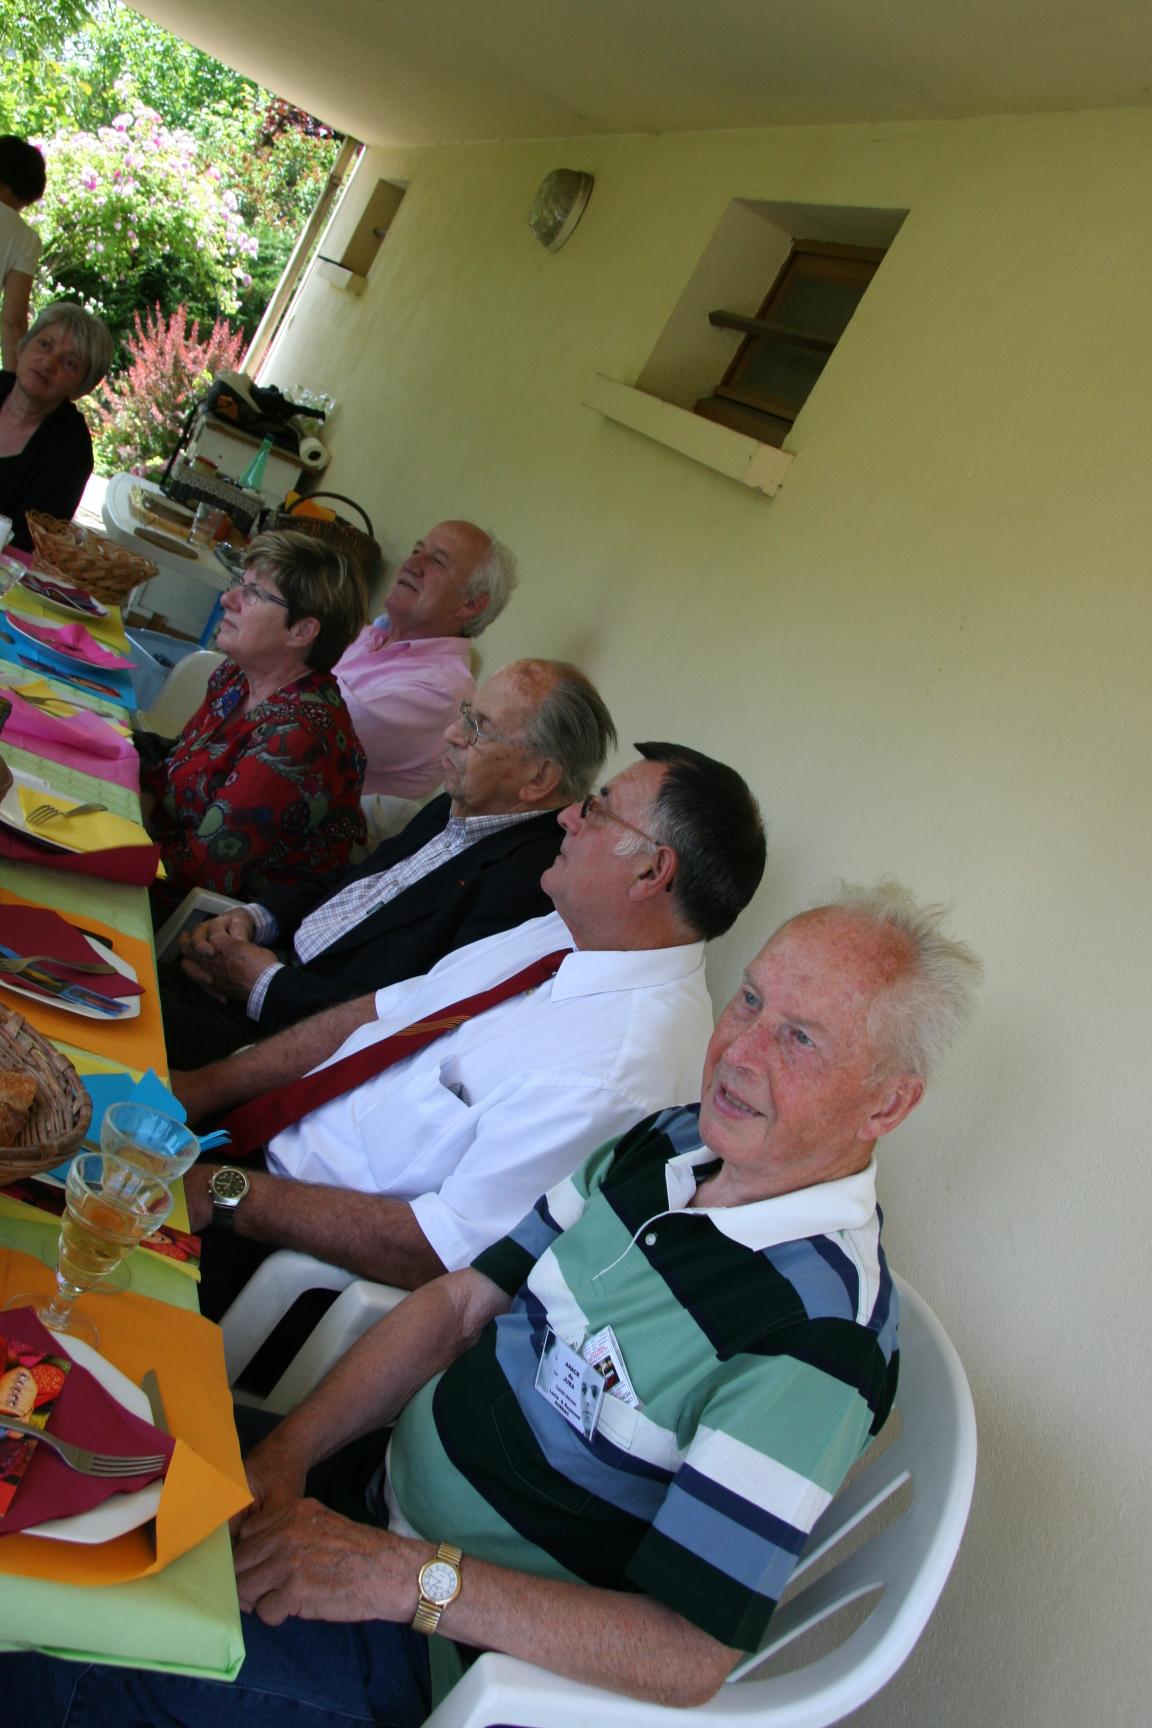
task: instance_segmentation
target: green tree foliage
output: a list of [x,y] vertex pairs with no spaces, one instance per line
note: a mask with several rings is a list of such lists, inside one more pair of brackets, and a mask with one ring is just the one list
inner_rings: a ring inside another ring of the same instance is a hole
[[[133,310],[158,303],[169,313],[182,303],[203,322],[237,314],[249,335],[253,332],[300,230],[321,190],[339,144],[329,129],[115,0],[0,0],[0,128],[38,141],[49,157],[49,192],[31,216],[45,239],[45,275],[40,301],[61,290],[104,312],[122,342],[130,333]],[[136,128],[145,109],[159,122],[161,162],[147,178],[120,175],[115,198],[107,191],[125,115]],[[191,211],[168,201],[190,138],[199,179]],[[227,215],[209,218],[211,186],[227,197]],[[78,169],[83,189],[96,173],[102,188],[86,198],[68,178]],[[139,189],[135,207],[127,208],[122,187],[134,183]]]

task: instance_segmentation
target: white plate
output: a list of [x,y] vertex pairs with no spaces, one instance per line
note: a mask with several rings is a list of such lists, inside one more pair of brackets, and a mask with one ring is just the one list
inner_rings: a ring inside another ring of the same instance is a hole
[[54,631],[61,628],[45,624],[41,619],[33,619],[9,609],[5,614],[7,626],[34,647],[54,653],[76,665],[82,667],[96,679],[105,679],[130,672],[131,665],[111,666],[93,661],[69,648],[50,641],[44,641],[24,627],[30,622],[49,631]]
[[[83,593],[88,604],[78,604],[67,598],[59,598],[40,592],[28,583],[28,577],[33,576],[46,583],[55,580],[39,572],[25,571],[18,585],[40,603],[67,614],[73,618],[96,620],[108,617],[108,609],[83,590],[73,590],[78,593]],[[69,588],[68,583],[61,582],[57,585],[66,592]]]
[[[133,1492],[113,1496],[91,1511],[49,1521],[25,1530],[20,1534],[88,1544],[107,1542],[136,1528],[156,1515],[164,1482],[159,1479]],[[67,1335],[53,1334],[54,1341],[81,1367],[86,1368],[113,1399],[132,1414],[148,1421],[152,1419],[148,1399],[141,1389],[88,1345]]]
[[[46,781],[15,768],[11,768],[12,783],[0,802],[0,822],[24,836],[43,843],[51,848],[72,854],[81,855],[85,849],[52,836],[51,827],[31,827],[26,821],[19,797],[21,787],[43,793],[52,799],[65,798],[70,795],[55,792]],[[75,799],[73,805],[84,801]]]

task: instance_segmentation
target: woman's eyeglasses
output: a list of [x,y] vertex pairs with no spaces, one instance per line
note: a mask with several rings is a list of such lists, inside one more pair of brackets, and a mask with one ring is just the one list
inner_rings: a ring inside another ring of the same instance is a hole
[[239,594],[244,605],[266,602],[287,610],[291,609],[289,603],[252,582],[246,580],[244,576],[238,575],[230,579],[227,591]]

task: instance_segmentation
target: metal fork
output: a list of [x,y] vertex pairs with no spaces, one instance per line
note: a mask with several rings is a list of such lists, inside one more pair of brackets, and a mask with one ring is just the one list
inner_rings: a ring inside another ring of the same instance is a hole
[[69,819],[87,814],[104,813],[107,807],[97,802],[87,802],[64,810],[50,804],[43,804],[28,812],[25,819],[28,824],[42,824],[55,819]]
[[7,1414],[0,1414],[0,1431],[6,1430],[29,1436],[53,1448],[68,1466],[79,1473],[106,1478],[128,1477],[151,1473],[164,1467],[167,1460],[164,1454],[134,1456],[114,1455],[97,1453],[63,1440],[48,1432]]

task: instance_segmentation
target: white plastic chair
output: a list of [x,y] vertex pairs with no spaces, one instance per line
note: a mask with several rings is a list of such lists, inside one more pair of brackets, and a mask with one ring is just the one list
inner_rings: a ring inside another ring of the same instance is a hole
[[[427,1720],[426,1728],[487,1728],[504,1723],[539,1728],[683,1728],[688,1721],[746,1724],[748,1728],[824,1728],[859,1708],[884,1687],[911,1653],[948,1579],[966,1525],[975,1481],[977,1442],[972,1399],[962,1365],[943,1328],[923,1297],[897,1278],[903,1305],[900,1328],[901,1362],[897,1404],[901,1430],[889,1444],[883,1435],[818,1522],[772,1624],[766,1648],[739,1665],[714,1699],[694,1711],[670,1710],[556,1676],[524,1661],[493,1653],[481,1657]],[[354,1340],[406,1293],[360,1281],[302,1255],[281,1252],[267,1259],[223,1321],[230,1374],[243,1367],[293,1297],[327,1277],[341,1294],[264,1404],[281,1414],[302,1398]],[[842,1642],[787,1673],[771,1673],[771,1657],[848,1609],[867,1615]],[[892,1502],[909,1495],[908,1504],[897,1512]]]
[[[774,1614],[765,1649],[738,1666],[716,1697],[698,1709],[685,1711],[649,1704],[558,1677],[525,1662],[494,1653],[482,1656],[430,1716],[424,1728],[485,1728],[506,1723],[532,1728],[683,1728],[686,1722],[747,1724],[747,1728],[825,1728],[865,1704],[891,1679],[913,1649],[945,1585],[965,1530],[974,1485],[977,1447],[973,1403],[962,1364],[928,1303],[899,1279],[902,1300],[901,1367],[897,1401],[902,1431],[887,1447],[882,1440],[818,1522],[794,1575],[794,1588]],[[773,1655],[846,1608],[873,1597],[867,1617],[839,1646],[788,1673],[765,1672]],[[912,1496],[906,1509],[873,1533],[868,1526],[910,1482]],[[850,1551],[841,1559],[832,1558],[840,1544]]]
[[[236,1402],[284,1415],[303,1399],[359,1336],[404,1298],[406,1291],[357,1279],[353,1275],[297,1251],[278,1251],[264,1260],[222,1317],[221,1324],[228,1375]],[[234,1386],[240,1376],[296,1299],[307,1291],[319,1289],[341,1292],[271,1390],[262,1398]]]
[[152,707],[145,712],[138,712],[133,719],[135,729],[153,732],[164,738],[174,738],[179,736],[187,722],[203,701],[211,674],[225,657],[215,650],[194,650],[178,661],[169,673]]

